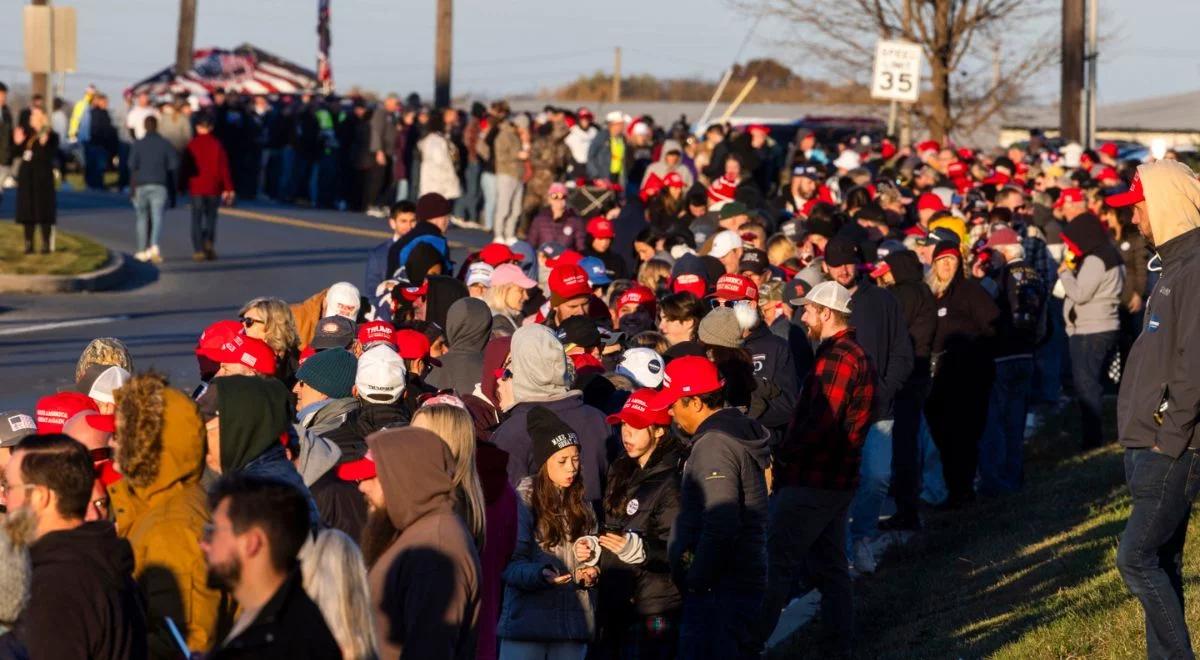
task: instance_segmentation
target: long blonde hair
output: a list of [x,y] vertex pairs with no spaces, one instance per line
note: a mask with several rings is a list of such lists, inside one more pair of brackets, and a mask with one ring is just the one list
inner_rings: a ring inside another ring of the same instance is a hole
[[486,526],[485,503],[481,484],[476,467],[475,455],[476,451],[474,425],[471,416],[465,409],[449,404],[432,404],[418,409],[411,421],[411,426],[428,430],[439,436],[448,446],[456,462],[453,477],[453,484],[460,501],[466,524],[474,538],[477,549],[483,550]]
[[671,265],[665,261],[652,258],[642,265],[638,274],[637,279],[638,283],[656,292],[663,288],[665,282],[670,280],[671,274]]
[[272,349],[279,356],[298,351],[300,342],[294,318],[289,305],[283,299],[268,297],[259,297],[251,300],[244,305],[239,312],[239,317],[252,309],[261,309],[266,315],[266,332],[264,340]]
[[343,660],[375,660],[378,656],[374,627],[370,624],[373,615],[365,564],[359,547],[349,536],[337,529],[327,528],[317,533],[315,539],[310,536],[299,553],[304,590],[318,607],[342,653]]
[[515,283],[509,283],[496,286],[490,286],[485,293],[483,299],[488,305],[494,315],[499,314],[512,318],[516,318],[519,314],[521,310],[514,310],[508,307],[506,303],[506,299],[507,295],[512,288],[521,286]]

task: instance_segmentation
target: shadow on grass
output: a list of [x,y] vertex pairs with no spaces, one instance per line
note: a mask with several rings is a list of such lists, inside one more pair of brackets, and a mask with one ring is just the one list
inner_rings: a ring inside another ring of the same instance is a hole
[[[1121,449],[1113,445],[1083,454],[1078,453],[1077,414],[1072,407],[1054,416],[1029,444],[1026,485],[1018,494],[982,501],[969,509],[926,516],[926,530],[908,545],[900,546],[885,557],[876,576],[855,583],[856,658],[971,658],[992,656],[1034,631],[1060,624],[1065,617],[1078,616],[1091,620],[1112,610],[1129,607],[1132,599],[1117,577],[1114,564],[1117,541],[1126,521],[1127,505]],[[818,620],[775,649],[772,658],[819,657],[828,653]],[[1094,646],[1082,631],[1077,648],[1024,649],[1011,657],[1061,657],[1086,655]]]

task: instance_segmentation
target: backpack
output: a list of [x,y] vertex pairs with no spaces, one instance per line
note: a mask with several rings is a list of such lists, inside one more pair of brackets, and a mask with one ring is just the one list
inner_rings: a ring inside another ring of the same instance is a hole
[[1011,326],[1015,336],[1038,346],[1045,342],[1049,335],[1049,325],[1047,313],[1047,291],[1044,283],[1036,270],[1024,263],[1011,269],[1005,281],[1006,288],[1005,297],[1009,303],[1011,318]]

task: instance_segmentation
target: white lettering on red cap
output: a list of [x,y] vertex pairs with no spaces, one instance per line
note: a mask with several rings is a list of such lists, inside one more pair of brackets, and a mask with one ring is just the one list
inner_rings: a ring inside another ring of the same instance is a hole
[[244,364],[254,369],[258,358],[253,356],[248,353],[242,353],[240,357],[240,361]]

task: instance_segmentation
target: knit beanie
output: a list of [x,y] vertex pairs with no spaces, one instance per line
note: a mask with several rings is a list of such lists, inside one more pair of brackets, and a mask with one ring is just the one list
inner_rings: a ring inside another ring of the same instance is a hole
[[720,307],[713,310],[702,319],[699,328],[698,337],[701,342],[708,345],[732,348],[739,348],[743,346],[742,330],[734,310],[726,307]]
[[296,378],[332,399],[350,398],[357,370],[357,361],[353,354],[343,348],[334,348],[319,352],[307,359],[296,372]]
[[527,430],[531,443],[531,449],[532,465],[538,469],[558,451],[567,447],[580,445],[578,436],[572,428],[548,408],[541,406],[534,406],[527,414]]

